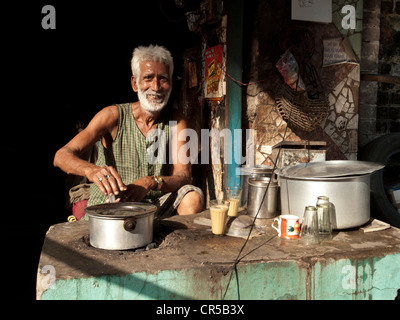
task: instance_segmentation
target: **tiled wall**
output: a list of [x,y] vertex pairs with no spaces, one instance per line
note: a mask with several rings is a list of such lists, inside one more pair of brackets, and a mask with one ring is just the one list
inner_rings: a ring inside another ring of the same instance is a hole
[[[282,141],[285,135],[285,140],[290,141],[311,140],[316,141],[325,140],[328,146],[327,159],[357,159],[358,131],[359,114],[358,109],[360,77],[360,68],[358,64],[345,64],[329,67],[322,67],[323,49],[322,39],[346,36],[353,48],[354,53],[360,58],[361,51],[362,9],[363,1],[354,1],[333,0],[332,8],[333,14],[333,23],[325,24],[307,22],[291,21],[287,6],[290,10],[290,0],[272,4],[260,3],[254,27],[253,41],[251,47],[251,65],[249,69],[249,76],[251,83],[247,88],[247,116],[251,125],[256,131],[255,139],[256,151],[256,164],[268,164],[272,146]],[[315,50],[311,60],[318,74],[329,101],[329,110],[326,118],[314,132],[306,132],[291,126],[286,129],[286,123],[277,110],[275,101],[276,85],[280,80],[280,75],[275,72],[275,65],[279,56],[277,52],[284,53],[278,46],[285,28],[304,28],[310,31],[313,35],[315,43]],[[356,29],[343,30],[341,23],[342,16],[341,9],[345,4],[353,5],[356,10]],[[269,24],[264,21],[280,21],[280,26]]]

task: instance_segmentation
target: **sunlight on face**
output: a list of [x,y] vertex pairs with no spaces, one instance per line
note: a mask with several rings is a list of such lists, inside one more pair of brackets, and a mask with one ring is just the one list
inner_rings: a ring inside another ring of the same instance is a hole
[[168,69],[163,62],[146,61],[141,63],[140,68],[141,71],[140,76],[137,80],[138,93],[138,97],[142,108],[147,111],[152,113],[161,111],[165,107],[168,102],[172,87],[169,77]]

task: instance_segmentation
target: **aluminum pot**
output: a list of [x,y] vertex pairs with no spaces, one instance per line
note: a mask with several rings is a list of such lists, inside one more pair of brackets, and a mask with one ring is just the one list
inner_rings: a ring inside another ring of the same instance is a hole
[[254,178],[266,177],[271,178],[273,171],[273,167],[265,165],[257,165],[253,166],[249,166],[249,167],[244,166],[239,168],[240,172],[241,177],[242,175],[241,182],[242,192],[241,197],[240,206],[246,206],[248,202],[248,190],[249,186],[248,181],[249,179]]
[[153,205],[144,203],[132,202],[127,202],[123,203],[109,203],[91,206],[84,210],[89,217],[90,233],[90,243],[93,247],[111,250],[125,250],[143,247],[152,242],[153,238],[153,228],[154,214],[157,208]]
[[306,164],[283,168],[277,172],[280,178],[280,185],[281,207],[282,214],[293,214],[298,216],[302,219],[305,207],[309,205],[315,205],[318,196],[328,196],[330,201],[331,216],[333,229],[344,229],[358,227],[369,221],[370,217],[370,175],[376,171],[382,169],[384,165],[359,161],[339,160],[337,161],[325,161]]
[[277,183],[270,181],[270,178],[264,177],[257,178],[248,178],[248,193],[247,214],[252,217],[263,218],[274,218],[277,214],[277,203],[278,187]]

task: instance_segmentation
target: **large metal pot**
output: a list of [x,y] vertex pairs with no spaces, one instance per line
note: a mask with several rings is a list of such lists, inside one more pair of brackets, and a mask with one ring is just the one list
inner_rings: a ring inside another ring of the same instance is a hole
[[90,243],[93,247],[111,250],[123,250],[139,248],[151,243],[153,239],[153,228],[154,214],[157,208],[153,205],[144,203],[132,202],[127,202],[123,203],[114,203],[102,204],[88,207],[85,210],[89,217],[90,231]]
[[353,161],[339,160],[335,161],[326,161],[303,164],[291,167],[287,167],[283,168],[276,173],[280,176],[281,214],[293,214],[298,216],[302,219],[306,205],[315,205],[318,196],[328,196],[330,200],[331,216],[333,229],[344,229],[357,227],[367,222],[370,218],[370,175],[376,171],[382,169],[384,166],[380,164],[362,161]]

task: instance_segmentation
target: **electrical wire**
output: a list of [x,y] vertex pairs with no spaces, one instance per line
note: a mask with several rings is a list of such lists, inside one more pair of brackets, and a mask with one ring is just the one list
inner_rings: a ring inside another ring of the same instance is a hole
[[[262,203],[263,203],[268,192],[269,187],[272,180],[272,177],[276,169],[277,165],[279,161],[280,154],[283,144],[284,143],[280,143],[280,148],[279,146],[278,152],[273,168],[270,179],[268,183],[261,202],[259,206],[256,214],[251,225],[248,235],[236,258],[234,262],[233,269],[230,274],[230,279],[229,277],[228,283],[223,296],[223,300],[224,300],[228,290],[231,281],[233,276],[233,271],[235,272],[237,289],[238,299],[239,301],[240,299],[239,280],[237,268],[237,265],[248,253],[244,256],[240,258],[240,256],[247,244],[259,213]],[[289,114],[284,133],[283,137],[282,142],[284,142],[286,137],[288,127],[291,117],[292,111],[291,107]],[[296,94],[297,92],[299,77],[296,82]],[[262,244],[263,245],[273,239],[275,236]]]
[[[251,234],[255,225],[255,222],[257,218],[263,202],[269,189],[270,184],[272,180],[272,177],[276,169],[277,165],[279,161],[280,154],[283,144],[281,142],[278,152],[277,157],[274,164],[270,179],[268,183],[261,202],[256,214],[251,225],[249,232],[246,239],[237,256],[234,262],[226,288],[224,293],[222,299],[225,299],[228,290],[233,277],[233,273],[235,273],[238,298],[240,301],[240,296],[239,279],[237,267],[238,263],[245,257],[240,257],[248,242]],[[269,79],[260,80],[255,82],[244,83],[235,79],[228,73],[223,65],[223,62],[218,60],[212,51],[210,52],[219,66],[222,72],[230,79],[234,82],[242,86],[246,86],[250,85],[255,84],[269,80]],[[292,112],[292,108],[290,110],[283,137],[282,142],[285,141],[288,125],[289,124]],[[206,49],[209,49],[205,38],[200,27],[200,32]],[[299,79],[297,79],[296,84],[296,93],[297,91],[298,83]],[[263,245],[275,237],[275,236],[266,241]],[[245,256],[249,254],[248,252]]]
[[[239,276],[237,268],[238,263],[246,256],[260,247],[264,245],[277,236],[270,237],[270,238],[258,247],[245,254],[244,256],[240,257],[243,251],[248,243],[250,236],[252,232],[262,204],[263,203],[268,192],[271,181],[276,169],[279,159],[284,140],[285,142],[288,127],[290,122],[292,111],[291,107],[288,118],[283,136],[273,168],[270,179],[268,183],[265,191],[259,206],[256,214],[253,219],[249,232],[245,241],[238,253],[238,254],[234,262],[226,288],[222,298],[224,301],[231,282],[232,281],[233,273],[235,273],[238,298],[239,301],[240,299]],[[281,42],[281,47],[289,47],[294,48],[297,50],[303,49],[307,53],[312,55],[316,49],[313,44],[306,48],[304,44],[309,38],[308,33],[300,42],[300,46],[293,45],[292,39],[287,39]],[[253,82],[245,83],[235,79],[229,74],[224,66],[222,61],[218,61],[216,57],[213,52],[211,52],[215,60],[218,64],[223,74],[224,74],[235,83],[241,86],[247,86],[252,85],[263,82],[267,81],[270,79],[265,79]],[[200,33],[204,43],[205,49],[210,49],[207,44],[205,37],[202,32],[200,27]],[[298,93],[298,87],[299,77],[297,78],[295,88],[296,96]]]
[[176,23],[182,22],[185,18],[188,18],[184,15],[182,15],[184,16],[178,19],[171,18],[164,10],[163,6],[164,2],[164,0],[160,0],[159,5],[160,12],[171,22]]
[[[210,52],[217,63],[222,73],[223,74],[235,83],[241,86],[246,87],[250,85],[253,85],[264,82],[269,81],[271,77],[268,78],[255,81],[251,81],[246,83],[239,81],[229,74],[224,66],[223,62],[218,60],[215,55],[213,51]],[[205,37],[200,26],[199,31],[200,29],[200,34],[202,38],[204,45],[206,49],[210,49],[210,48],[207,44]]]

